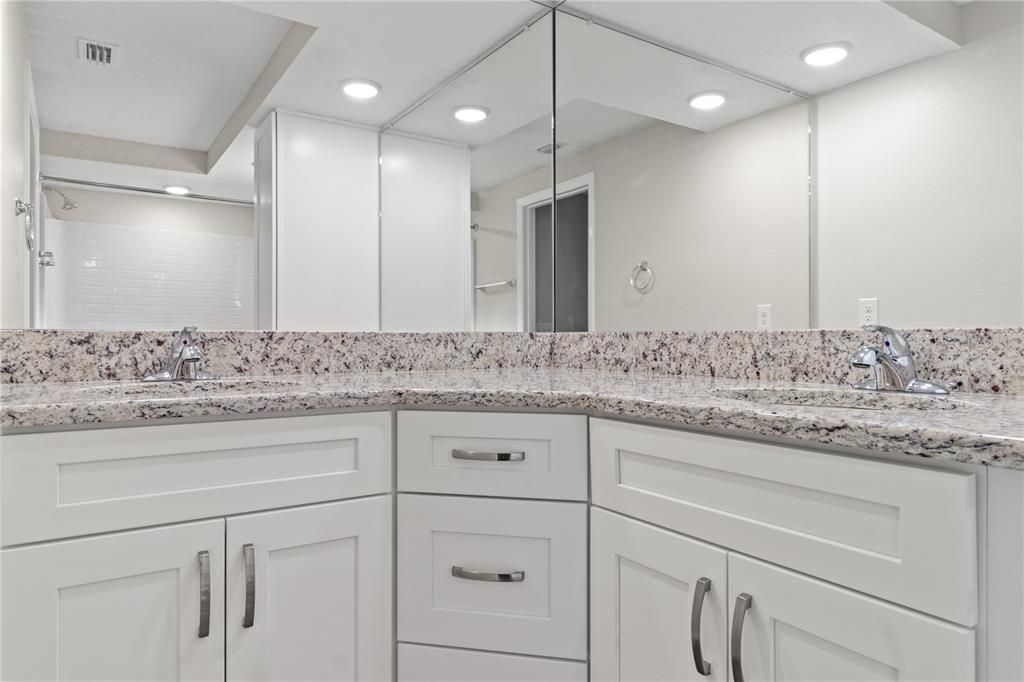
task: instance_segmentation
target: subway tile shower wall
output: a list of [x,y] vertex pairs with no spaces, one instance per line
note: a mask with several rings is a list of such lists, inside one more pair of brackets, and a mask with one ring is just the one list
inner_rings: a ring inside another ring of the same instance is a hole
[[46,226],[45,249],[54,252],[55,266],[41,269],[43,274],[44,326],[61,329],[121,329],[129,327],[175,328],[190,324],[219,329],[250,329],[255,327],[255,245],[253,237],[204,231],[167,229],[49,220]]

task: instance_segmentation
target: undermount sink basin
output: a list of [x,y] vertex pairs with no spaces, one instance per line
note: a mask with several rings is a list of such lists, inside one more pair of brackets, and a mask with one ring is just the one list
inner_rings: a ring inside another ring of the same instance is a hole
[[298,385],[300,381],[290,378],[227,378],[198,381],[147,381],[123,382],[82,387],[76,390],[93,394],[126,396],[146,394],[153,395],[179,395],[185,393],[197,393],[230,390],[269,390]]
[[834,389],[766,388],[753,388],[749,389],[722,389],[714,391],[719,397],[768,405],[805,406],[819,408],[859,409],[868,410],[905,409],[918,410],[946,410],[957,409],[963,406],[962,402],[948,397],[919,394]]

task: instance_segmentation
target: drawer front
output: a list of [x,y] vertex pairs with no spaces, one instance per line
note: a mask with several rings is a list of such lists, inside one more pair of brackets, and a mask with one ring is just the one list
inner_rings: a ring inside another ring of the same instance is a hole
[[398,633],[400,641],[529,654],[581,660],[586,659],[587,542],[586,505],[582,503],[548,502],[412,495],[401,494],[398,500]]
[[591,444],[593,504],[614,510],[969,626],[977,623],[977,549],[975,475],[942,471],[604,420],[591,420]]
[[366,413],[138,427],[3,436],[0,463],[0,509],[4,545],[8,545],[373,494],[390,491],[390,413]]
[[587,496],[587,422],[585,416],[559,415],[405,411],[398,414],[398,483],[400,491],[556,499],[585,500]]
[[582,662],[555,660],[500,653],[462,650],[401,643],[398,647],[398,682],[508,682],[513,680],[519,682],[587,682],[587,665]]

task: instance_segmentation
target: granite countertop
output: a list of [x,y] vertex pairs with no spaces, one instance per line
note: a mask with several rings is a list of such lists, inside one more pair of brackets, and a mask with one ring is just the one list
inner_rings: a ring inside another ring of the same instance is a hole
[[795,383],[671,377],[630,373],[556,369],[506,369],[321,375],[285,375],[182,384],[156,384],[136,382],[97,382],[10,384],[0,387],[0,429],[7,433],[80,425],[137,423],[143,421],[380,406],[422,406],[550,409],[647,420],[756,437],[782,438],[807,445],[855,448],[908,456],[1024,470],[1024,396],[959,394],[943,399],[849,391],[848,387]]

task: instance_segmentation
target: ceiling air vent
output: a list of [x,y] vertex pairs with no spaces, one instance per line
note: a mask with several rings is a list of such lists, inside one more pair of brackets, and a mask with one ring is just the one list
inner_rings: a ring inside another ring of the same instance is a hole
[[539,147],[536,151],[540,152],[540,153],[549,155],[553,153],[553,152],[566,146],[565,144],[561,143],[555,144],[549,144]]
[[99,42],[94,40],[78,38],[78,59],[87,63],[105,66],[116,66],[119,62],[120,55],[118,46]]

